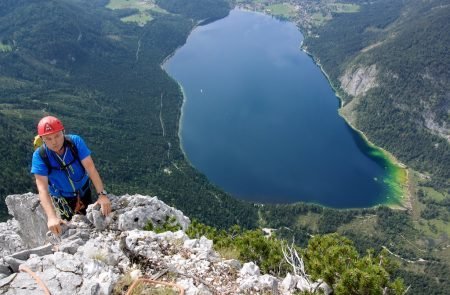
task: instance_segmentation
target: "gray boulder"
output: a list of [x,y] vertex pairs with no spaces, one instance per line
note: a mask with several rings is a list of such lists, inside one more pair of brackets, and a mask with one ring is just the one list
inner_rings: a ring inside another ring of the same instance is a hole
[[4,223],[0,223],[0,258],[22,250],[26,248],[22,239],[18,233],[20,229],[19,224],[15,219],[11,219]]
[[24,244],[27,248],[31,248],[43,245],[46,243],[46,234],[48,230],[45,213],[40,205],[38,195],[31,193],[20,195],[11,195],[6,197],[5,201],[8,208],[8,213],[13,216],[20,226],[17,232],[20,236]]

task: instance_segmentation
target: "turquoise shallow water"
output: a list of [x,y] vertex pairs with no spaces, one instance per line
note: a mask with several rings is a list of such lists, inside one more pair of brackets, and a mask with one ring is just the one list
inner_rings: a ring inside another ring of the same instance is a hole
[[353,131],[338,114],[339,102],[324,75],[307,54],[299,50],[302,36],[294,24],[280,21],[266,15],[239,10],[233,10],[228,17],[208,25],[196,28],[189,37],[186,44],[175,53],[164,65],[168,73],[182,85],[185,95],[180,133],[183,148],[191,163],[213,182],[236,197],[255,202],[281,203],[303,201],[313,202],[337,208],[365,207],[387,202],[392,195],[392,172],[385,157],[366,144],[359,134]]

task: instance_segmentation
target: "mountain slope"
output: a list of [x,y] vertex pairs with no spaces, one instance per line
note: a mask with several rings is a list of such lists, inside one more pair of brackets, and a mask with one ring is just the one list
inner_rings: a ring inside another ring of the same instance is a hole
[[[120,22],[123,12],[105,9],[106,1],[69,0],[57,1],[18,1],[0,2],[0,39],[1,43],[0,60],[0,139],[1,153],[7,157],[0,157],[1,176],[0,196],[34,189],[33,179],[29,172],[32,151],[31,143],[38,120],[48,113],[61,117],[69,133],[77,133],[83,136],[92,150],[93,155],[108,190],[113,193],[131,193],[139,191],[149,194],[158,194],[168,202],[187,212],[192,216],[219,226],[229,226],[238,222],[252,227],[257,220],[252,205],[235,200],[209,183],[206,178],[191,167],[185,159],[179,144],[178,127],[182,98],[178,85],[159,66],[169,54],[184,43],[190,31],[200,20],[173,14],[155,14],[152,21],[141,27]],[[216,2],[220,9],[214,10],[214,6],[202,7],[203,1],[193,1],[190,7],[198,10],[202,19],[208,14],[212,19],[226,15],[226,6],[220,1]],[[1,202],[0,215],[5,215],[5,207]],[[224,213],[218,217],[218,210]]]
[[[450,60],[448,56],[450,49],[449,25],[450,6],[444,1],[388,1],[380,0],[373,2],[352,1],[359,4],[361,8],[359,12],[354,14],[336,14],[332,20],[314,31],[319,37],[310,35],[305,39],[304,45],[320,62],[344,100],[344,108],[340,111],[376,144],[390,151],[403,162],[415,169],[428,174],[431,178],[430,184],[440,189],[449,188],[450,170],[450,133],[449,121],[450,91],[449,74]],[[355,83],[366,82],[368,78],[373,80],[368,88],[355,93]],[[369,68],[373,69],[372,77],[363,74]]]

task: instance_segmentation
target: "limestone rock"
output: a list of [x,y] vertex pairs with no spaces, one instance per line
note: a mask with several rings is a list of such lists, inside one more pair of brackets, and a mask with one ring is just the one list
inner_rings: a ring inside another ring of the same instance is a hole
[[150,220],[155,227],[162,224],[168,219],[166,218],[171,216],[175,218],[177,223],[181,226],[183,230],[187,229],[190,223],[189,219],[179,210],[168,206],[156,197],[151,198],[147,196],[137,195],[125,195],[118,200],[116,209],[119,215],[118,228],[120,230],[142,229]]
[[[236,260],[224,260],[214,249],[212,241],[204,237],[197,239],[190,239],[184,231],[189,225],[189,219],[180,211],[168,206],[156,198],[138,195],[117,197],[111,196],[113,212],[109,218],[102,217],[97,207],[89,206],[87,216],[74,216],[72,221],[62,227],[63,233],[57,237],[45,234],[40,244],[33,247],[25,246],[33,243],[26,239],[34,238],[36,229],[41,235],[42,223],[35,221],[43,216],[27,213],[33,222],[26,224],[26,218],[20,218],[20,214],[25,214],[25,204],[36,204],[37,195],[26,194],[8,197],[8,207],[12,215],[19,218],[0,224],[0,228],[5,229],[0,239],[1,250],[5,255],[0,258],[0,294],[20,294],[33,295],[42,294],[42,290],[28,273],[18,271],[25,266],[36,274],[45,284],[52,294],[69,294],[74,295],[97,294],[110,294],[118,281],[127,274],[135,279],[142,275],[176,283],[184,289],[186,294],[198,295],[221,294],[260,294],[264,293],[283,294],[291,294],[302,288],[300,277],[289,275],[283,280],[270,275],[261,275],[258,266],[252,262],[243,264]],[[160,233],[141,230],[150,221],[155,227],[174,218],[183,230]]]
[[341,88],[348,94],[352,96],[359,96],[365,94],[369,90],[374,87],[378,85],[377,78],[378,72],[377,68],[375,64],[368,66],[359,65],[348,69],[346,71],[339,79],[341,83]]
[[250,263],[245,263],[239,273],[240,276],[256,276],[260,274],[260,270],[258,266],[252,262],[248,262]]
[[15,219],[11,219],[4,223],[0,223],[0,257],[3,257],[24,249],[26,248],[21,238],[18,233],[20,229],[19,224]]
[[22,239],[23,242],[26,247],[31,248],[44,245],[46,241],[47,225],[45,213],[44,213],[37,195],[30,193],[20,195],[11,195],[6,197],[5,201],[8,208],[8,213],[13,216],[19,225],[18,233]]
[[294,276],[289,273],[288,273],[281,283],[281,287],[284,291],[288,292],[296,287],[298,280],[298,276]]

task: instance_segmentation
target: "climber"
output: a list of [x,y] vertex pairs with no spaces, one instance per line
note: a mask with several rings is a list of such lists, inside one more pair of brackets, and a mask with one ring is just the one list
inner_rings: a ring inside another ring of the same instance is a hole
[[85,215],[87,206],[93,203],[90,186],[92,182],[98,195],[98,199],[95,204],[100,205],[102,215],[107,216],[111,211],[111,204],[103,185],[101,178],[90,155],[90,151],[80,136],[76,135],[65,135],[64,126],[60,120],[52,116],[46,116],[40,120],[37,127],[38,135],[43,140],[43,145],[36,149],[33,155],[31,173],[35,176],[40,202],[47,216],[47,227],[55,235],[61,234],[61,226],[66,220],[70,220],[74,214],[81,214]]

